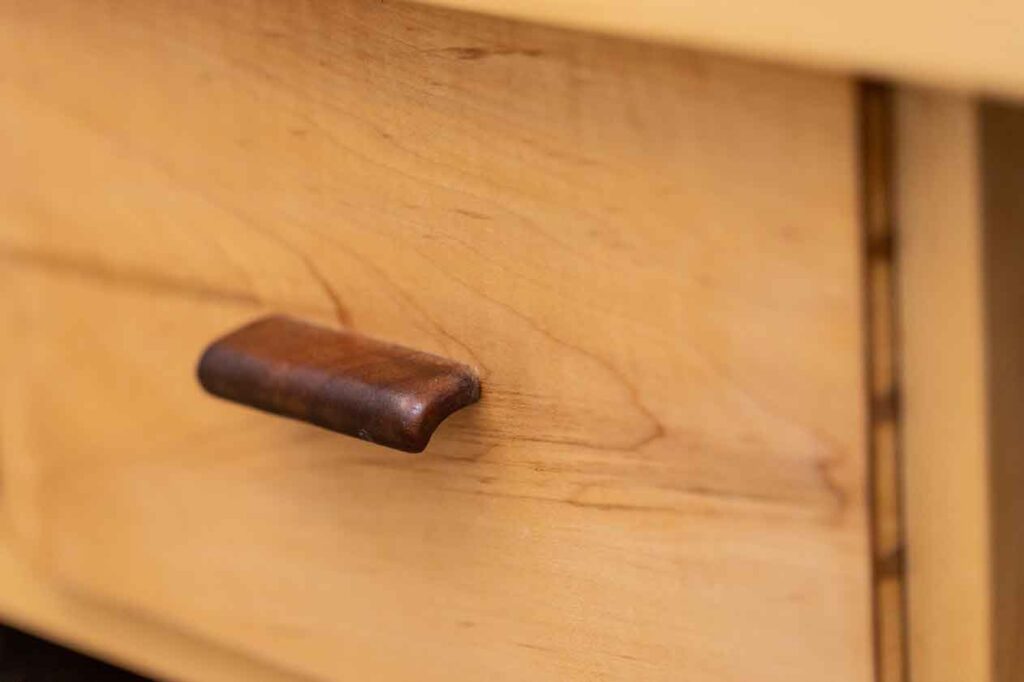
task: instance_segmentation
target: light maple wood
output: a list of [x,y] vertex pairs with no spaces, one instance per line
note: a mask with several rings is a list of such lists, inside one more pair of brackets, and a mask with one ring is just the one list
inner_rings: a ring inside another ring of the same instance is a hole
[[[76,590],[155,617],[299,673],[332,679],[350,675],[388,679],[496,676],[584,680],[594,675],[673,680],[680,669],[697,679],[743,679],[756,669],[764,679],[813,679],[826,663],[839,679],[870,679],[864,542],[847,529],[861,520],[862,507],[842,508],[811,479],[802,499],[748,461],[733,476],[749,475],[750,493],[719,489],[687,460],[700,455],[696,448],[631,452],[511,440],[478,429],[482,416],[453,417],[424,458],[409,458],[221,403],[204,402],[190,375],[195,352],[225,322],[231,326],[260,312],[241,306],[124,290],[84,278],[28,269],[7,290],[23,339],[12,348],[21,359],[6,369],[4,457],[7,503],[24,551],[44,574]],[[711,442],[708,446],[729,467],[734,456]],[[60,391],[50,389],[53,376],[62,376]]]
[[[309,3],[137,1],[88,8],[69,0],[0,4],[0,125],[0,253],[9,275],[3,302],[3,403],[4,502],[20,547],[54,580],[306,675],[369,679],[570,679],[813,680],[869,680],[872,672],[870,551],[865,494],[865,401],[854,91],[850,81],[402,5],[354,0]],[[393,454],[202,397],[192,373],[199,351],[214,337],[274,308],[467,362],[482,374],[485,400],[445,422],[424,458]]]
[[297,676],[256,661],[251,657],[216,646],[207,641],[183,634],[180,630],[97,601],[70,594],[38,571],[17,549],[5,532],[0,538],[0,609],[5,623],[63,643],[110,662],[159,679],[198,680],[213,682],[233,682],[239,680],[258,682],[296,682]]
[[1024,93],[1024,43],[1019,36],[1024,21],[1024,6],[1017,0],[822,0],[812,3],[795,0],[708,2],[691,2],[676,0],[421,0],[430,4],[673,43],[848,72],[1021,97]]
[[1020,385],[1024,382],[1022,305],[1024,262],[1020,202],[1024,187],[1020,170],[1024,157],[1024,117],[1020,110],[927,91],[908,91],[898,101],[903,356],[910,645],[912,679],[1011,682],[1020,679],[1024,554],[1020,539],[1022,456],[1020,421]]
[[910,665],[915,680],[950,682],[990,680],[990,600],[984,351],[981,262],[981,226],[975,104],[969,100],[930,92],[905,92],[899,97],[897,113],[900,196],[900,265],[904,396],[903,405]]

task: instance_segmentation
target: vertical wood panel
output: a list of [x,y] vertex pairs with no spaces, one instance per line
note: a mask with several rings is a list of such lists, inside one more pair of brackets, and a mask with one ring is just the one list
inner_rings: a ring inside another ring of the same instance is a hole
[[991,567],[994,671],[997,682],[1018,682],[1024,678],[1024,506],[1024,108],[997,104],[984,104],[980,110],[983,195],[985,300],[989,435],[991,539],[992,549]]
[[969,99],[922,92],[903,92],[897,103],[901,317],[906,511],[909,639],[910,666],[914,679],[923,682],[984,682],[990,679],[988,489],[981,241],[976,108]]
[[1024,108],[928,92],[904,92],[899,101],[899,122],[902,327],[904,336],[906,488],[907,507],[910,647],[913,680],[932,681],[1018,682],[1024,674],[1024,541],[1020,528],[1024,515],[1024,336]]

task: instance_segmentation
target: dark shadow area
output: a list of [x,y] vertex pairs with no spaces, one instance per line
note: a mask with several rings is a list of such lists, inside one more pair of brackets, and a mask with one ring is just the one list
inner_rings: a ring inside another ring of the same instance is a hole
[[118,668],[109,664],[0,624],[0,682],[150,682],[150,679]]

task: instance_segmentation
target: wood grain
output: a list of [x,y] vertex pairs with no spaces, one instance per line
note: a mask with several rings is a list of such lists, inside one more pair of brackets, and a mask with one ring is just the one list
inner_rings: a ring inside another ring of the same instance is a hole
[[[45,574],[80,592],[172,622],[191,633],[244,651],[299,674],[334,679],[340,666],[349,674],[387,679],[495,676],[584,679],[594,675],[673,680],[681,668],[699,679],[744,679],[755,664],[765,679],[811,679],[827,663],[840,679],[870,678],[866,541],[847,534],[849,510],[828,499],[780,500],[760,481],[760,496],[713,490],[688,466],[693,448],[662,455],[537,444],[491,436],[457,413],[421,461],[299,425],[277,422],[228,404],[204,402],[190,372],[195,352],[214,329],[252,317],[253,309],[110,288],[79,278],[25,270],[10,289],[31,354],[5,374],[4,466],[7,504],[22,548]],[[61,392],[49,391],[46,379],[64,371]],[[734,475],[763,476],[750,467]]]
[[470,368],[433,355],[385,343],[345,330],[330,329],[281,315],[271,315],[252,322],[213,342],[201,355],[196,374],[204,389],[216,396],[283,416],[297,419],[376,444],[414,453],[423,451],[435,429],[450,414],[480,399],[479,380]]
[[[0,3],[0,125],[0,248],[7,275],[2,303],[5,380],[2,388],[4,504],[21,547],[57,581],[310,676],[380,679],[577,679],[808,680],[868,680],[872,671],[861,276],[854,91],[850,81],[391,3],[322,0],[297,7],[275,2],[120,1],[98,8],[63,0]],[[192,377],[194,358],[212,336],[274,308],[457,360],[480,371],[488,401],[451,417],[424,459],[403,457],[204,399]],[[66,376],[61,392],[48,390],[52,376]]]
[[49,639],[62,642],[96,657],[159,679],[202,680],[213,682],[234,682],[238,680],[250,680],[254,682],[297,682],[296,675],[256,661],[251,657],[188,635],[180,630],[95,600],[69,594],[26,559],[5,531],[0,538],[0,610],[6,623]]
[[735,0],[728,3],[652,0],[420,0],[428,4],[673,43],[747,56],[877,77],[1018,97],[1024,97],[1024,44],[1018,32],[1024,21],[1024,10],[1018,0],[991,0],[981,3],[970,0],[820,0],[812,4],[796,0],[774,0],[769,7],[754,0]]

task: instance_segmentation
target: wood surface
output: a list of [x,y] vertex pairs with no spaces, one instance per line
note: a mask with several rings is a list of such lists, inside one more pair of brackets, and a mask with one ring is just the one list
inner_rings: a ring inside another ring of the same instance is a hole
[[971,100],[934,93],[911,91],[900,94],[897,113],[899,142],[901,305],[904,391],[903,395],[910,662],[913,679],[934,682],[990,681],[990,593],[988,519],[988,476],[981,262],[981,232],[976,109]]
[[280,315],[271,315],[254,321],[213,342],[202,354],[196,376],[206,391],[221,398],[313,424],[386,447],[416,453],[423,451],[437,426],[453,412],[477,401],[481,393],[478,379],[473,369],[437,356],[381,342],[347,330],[335,330]]
[[1021,198],[1024,194],[1024,113],[1020,108],[971,100],[929,91],[907,91],[900,95],[898,108],[900,209],[901,317],[905,382],[903,402],[911,679],[942,681],[1016,682],[1024,673],[1022,658],[1024,623],[1024,553],[1020,533],[1024,472],[1020,410],[1024,375],[1024,249]]
[[430,4],[545,23],[668,42],[747,56],[901,81],[918,82],[1020,98],[1024,96],[1024,39],[1020,36],[1024,20],[1024,5],[1017,0],[824,0],[810,3],[799,0],[700,2],[691,0],[421,0]]
[[995,682],[1013,682],[1024,678],[1024,534],[1020,531],[1024,517],[1024,379],[1024,109],[997,103],[984,103],[979,110],[982,215],[984,222],[982,267],[984,274],[987,403],[988,413],[990,547],[991,551],[993,673]]
[[[391,3],[325,0],[305,4],[123,0],[97,7],[65,0],[0,3],[0,252],[3,263],[2,441],[4,505],[20,549],[56,582],[309,676],[353,679],[748,680],[872,679],[872,586],[866,493],[866,409],[855,92],[848,80]],[[458,360],[479,370],[488,400],[450,417],[423,458],[412,458],[206,398],[194,381],[194,361],[211,337],[274,309]]]
[[70,594],[38,571],[22,554],[5,531],[0,538],[0,611],[5,622],[45,638],[57,641],[106,661],[161,680],[201,680],[211,682],[295,682],[300,678],[247,656],[185,634],[181,630],[98,601]]
[[992,662],[992,602],[989,438],[985,340],[982,194],[977,105],[971,100],[928,91],[901,92],[897,105],[901,320],[903,371],[903,420],[910,668],[913,679],[933,682],[994,681]]

